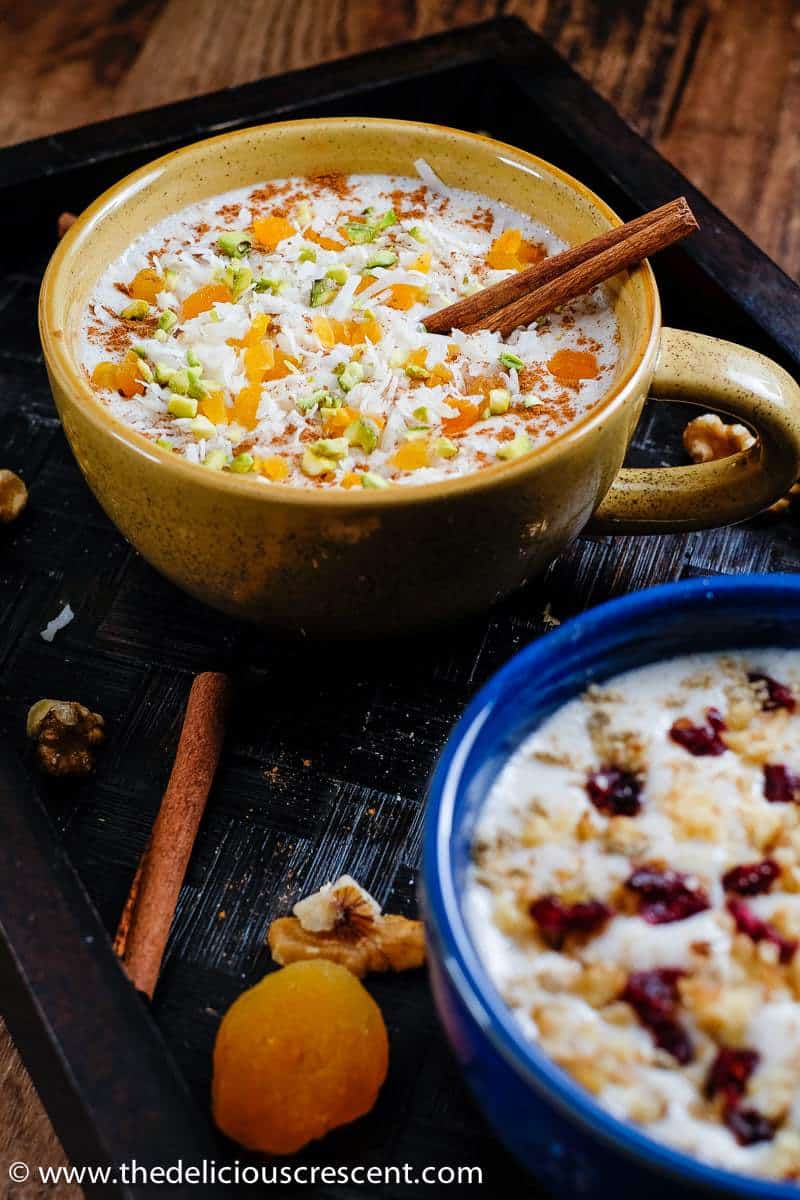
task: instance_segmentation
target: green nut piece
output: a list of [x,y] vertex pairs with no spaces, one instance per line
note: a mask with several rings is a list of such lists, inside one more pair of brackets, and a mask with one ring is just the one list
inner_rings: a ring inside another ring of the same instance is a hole
[[300,251],[298,258],[298,262],[317,262],[317,255],[315,250],[310,247],[303,247]]
[[349,273],[348,268],[343,265],[335,265],[326,271],[326,278],[331,279],[341,286],[347,281]]
[[193,349],[188,349],[186,357],[188,366],[202,372],[202,364],[196,353]]
[[190,424],[189,429],[193,436],[199,439],[214,437],[216,433],[216,427],[210,419],[203,415],[196,415]]
[[156,362],[154,366],[154,374],[156,382],[162,385],[167,385],[171,374],[173,373],[173,369],[169,365],[162,362]]
[[345,437],[350,445],[359,446],[368,454],[376,449],[378,442],[378,429],[374,422],[364,417],[359,417],[348,426],[345,431]]
[[393,209],[388,209],[378,221],[376,227],[378,231],[382,231],[385,229],[398,223],[397,217]]
[[366,472],[361,475],[361,484],[363,488],[372,489],[384,489],[390,486],[389,482],[377,473],[371,472]]
[[499,355],[499,363],[503,366],[507,368],[523,369],[525,365],[523,361],[516,355],[509,351],[505,351]]
[[144,358],[140,357],[138,365],[138,373],[140,378],[146,382],[153,382],[154,378],[154,373],[149,364]]
[[338,294],[338,286],[324,278],[313,280],[310,296],[310,307],[318,307],[327,304]]
[[423,425],[428,425],[430,420],[428,408],[424,405],[414,408],[412,415]]
[[146,318],[150,312],[148,303],[144,300],[140,299],[136,299],[126,306],[120,314],[123,319],[130,320],[138,320]]
[[253,273],[249,266],[243,266],[233,270],[230,286],[233,298],[235,300],[239,299],[251,285],[253,281]]
[[533,444],[530,438],[527,434],[518,434],[513,441],[503,444],[497,451],[497,457],[502,460],[513,460],[521,457],[530,452],[533,448]]
[[165,451],[172,452],[174,448],[172,443],[167,439],[163,437],[160,437],[156,440],[155,444]]
[[309,448],[314,455],[318,457],[322,457],[338,461],[344,458],[347,454],[349,450],[349,444],[347,436],[331,439],[322,439],[310,444]]
[[174,370],[169,373],[166,382],[172,392],[182,395],[188,394],[189,388],[189,375],[187,370]]
[[363,222],[353,221],[347,221],[343,227],[344,232],[350,242],[356,244],[361,244],[373,241],[376,236],[378,231],[375,226]]
[[453,441],[443,436],[436,439],[433,444],[434,453],[440,457],[447,459],[452,459],[458,454],[458,447]]
[[225,467],[227,460],[226,450],[220,448],[216,448],[207,452],[202,464],[206,468],[212,470],[221,470]]
[[412,379],[425,380],[430,378],[431,374],[429,370],[417,364],[409,363],[404,368],[405,374]]
[[311,413],[317,406],[329,405],[334,407],[332,399],[330,395],[326,389],[322,388],[316,390],[308,395],[300,397],[296,400],[296,408],[302,413]]
[[230,465],[230,470],[235,473],[247,473],[252,470],[255,462],[253,455],[247,452],[242,452],[234,457]]
[[339,384],[344,392],[348,392],[364,380],[365,374],[363,366],[357,362],[349,362],[344,368],[339,375]]
[[252,240],[245,231],[232,231],[223,233],[217,239],[217,248],[222,255],[231,258],[242,258],[252,246]]
[[511,394],[507,389],[499,388],[497,389],[491,389],[489,393],[489,408],[490,414],[495,415],[503,414],[509,411],[511,400]]
[[366,266],[367,269],[376,268],[389,268],[396,265],[398,261],[398,255],[391,250],[378,249],[367,259]]
[[158,330],[163,332],[168,333],[177,325],[178,321],[177,313],[170,309],[166,309],[160,315],[158,323]]
[[303,473],[311,477],[316,477],[321,475],[335,472],[337,468],[337,462],[333,459],[316,455],[309,447],[304,453],[301,463],[301,469]]
[[419,226],[413,226],[408,231],[411,237],[419,243],[427,243],[427,237]]
[[201,371],[195,368],[189,368],[186,373],[188,381],[187,394],[196,399],[203,399],[207,393],[207,389],[201,378]]
[[198,403],[197,400],[180,394],[171,394],[167,407],[167,412],[171,415],[177,418],[195,418],[197,414]]

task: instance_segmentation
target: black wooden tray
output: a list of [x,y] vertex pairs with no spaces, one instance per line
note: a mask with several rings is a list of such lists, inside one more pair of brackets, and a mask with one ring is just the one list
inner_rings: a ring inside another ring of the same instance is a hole
[[[112,181],[157,154],[215,131],[292,116],[338,114],[407,117],[483,131],[547,157],[592,185],[626,218],[685,192],[701,221],[702,232],[657,260],[667,322],[745,341],[797,371],[800,364],[800,289],[629,128],[551,49],[518,21],[506,19],[0,151],[0,423],[3,462],[27,480],[31,503],[21,520],[0,534],[0,719],[3,750],[25,760],[24,717],[29,704],[43,695],[79,699],[105,715],[111,735],[94,779],[77,785],[31,785],[31,773],[9,764],[0,781],[0,1005],[68,1152],[76,1163],[254,1160],[213,1134],[207,1120],[211,1047],[220,1013],[271,966],[264,942],[267,924],[300,897],[346,869],[392,911],[414,913],[425,782],[452,725],[477,687],[515,651],[547,630],[550,612],[560,620],[615,594],[686,575],[798,569],[800,532],[790,513],[726,530],[681,536],[579,540],[538,580],[479,621],[414,641],[331,649],[320,672],[319,651],[281,643],[203,609],[156,575],[112,528],[82,481],[54,414],[36,334],[35,298],[62,209],[80,210]],[[299,1160],[310,1164],[473,1165],[483,1168],[483,1190],[536,1191],[489,1134],[466,1094],[434,1015],[424,972],[369,981],[387,1019],[392,1045],[391,1074],[372,1115],[309,1149]],[[238,699],[231,732],[181,900],[152,1016],[128,986],[111,955],[109,942],[167,777],[191,676],[220,666],[235,674]],[[683,413],[661,404],[644,415],[629,461],[642,465],[679,461]],[[319,1185],[280,1191],[333,1197],[409,1195],[408,1185]],[[49,645],[38,633],[68,600],[77,616]],[[141,1185],[86,1189],[102,1196],[143,1196]],[[428,1186],[425,1194],[476,1195],[476,1186]],[[232,1195],[265,1195],[269,1187],[233,1187]]]

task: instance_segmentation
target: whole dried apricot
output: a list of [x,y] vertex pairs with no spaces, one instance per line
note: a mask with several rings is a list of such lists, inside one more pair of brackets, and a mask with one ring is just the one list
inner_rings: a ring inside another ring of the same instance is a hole
[[388,1068],[388,1038],[380,1009],[358,979],[339,964],[318,960],[296,962],[271,974],[240,996],[223,1018],[215,1043],[212,1097],[214,1121],[225,1134],[247,1148],[273,1154],[290,1154],[336,1127],[360,1117],[372,1109]]

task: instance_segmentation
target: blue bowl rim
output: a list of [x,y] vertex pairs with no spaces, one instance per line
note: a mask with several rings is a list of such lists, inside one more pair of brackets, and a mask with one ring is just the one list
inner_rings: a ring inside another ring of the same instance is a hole
[[473,946],[456,893],[450,852],[454,808],[460,785],[461,772],[474,741],[500,696],[508,691],[519,677],[535,672],[537,665],[556,657],[579,639],[589,641],[622,624],[634,631],[636,618],[651,616],[677,603],[703,605],[721,597],[735,597],[743,603],[784,599],[800,607],[800,576],[784,573],[722,577],[703,577],[663,584],[604,603],[573,618],[517,653],[479,690],[452,731],[440,757],[429,786],[423,849],[423,888],[425,915],[441,952],[441,965],[469,1012],[501,1057],[534,1089],[564,1115],[607,1146],[651,1169],[655,1167],[681,1181],[756,1200],[799,1200],[798,1185],[751,1176],[706,1164],[653,1138],[603,1109],[581,1086],[531,1042],[527,1041],[484,969]]

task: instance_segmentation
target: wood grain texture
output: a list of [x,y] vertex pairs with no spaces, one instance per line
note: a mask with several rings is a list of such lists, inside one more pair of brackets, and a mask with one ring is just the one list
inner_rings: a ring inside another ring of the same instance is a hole
[[290,5],[273,0],[145,0],[135,5],[118,0],[65,0],[57,5],[1,0],[0,23],[6,60],[15,66],[0,77],[0,142],[11,142],[270,75],[506,13],[518,14],[544,35],[644,134],[792,274],[800,273],[800,210],[793,200],[800,187],[800,11],[793,0],[627,0],[609,5],[605,0],[457,0],[298,0]]
[[[4,144],[498,15],[515,12],[544,34],[593,85],[792,274],[800,270],[800,13],[791,0],[654,0],[520,0],[506,4],[485,0],[297,0],[289,5],[273,0],[64,0],[61,4],[0,0],[0,42],[8,68],[0,74],[0,142]],[[163,632],[171,650],[168,667],[141,675],[130,662],[155,648],[147,630],[164,597],[163,586],[126,550],[93,506],[51,422],[13,415],[4,429],[7,457],[18,458],[38,491],[26,539],[26,568],[35,571],[27,602],[52,617],[57,595],[67,584],[84,589],[85,611],[101,612],[113,594],[113,610],[98,624],[107,693],[120,695],[118,753],[148,753],[155,764],[165,730],[180,708],[184,673],[204,650],[225,651],[199,613]],[[663,579],[714,571],[797,568],[796,538],[788,522],[777,532],[760,524],[738,531],[645,540],[615,539],[578,543],[556,562],[545,583],[431,662],[421,682],[399,675],[391,686],[371,691],[352,748],[365,776],[381,777],[384,765],[359,746],[361,737],[393,741],[393,776],[406,769],[410,784],[419,769],[421,744],[435,754],[448,729],[431,724],[429,694],[445,692],[456,703],[518,647],[544,628],[540,612],[545,599],[561,619],[605,597]],[[277,814],[275,828],[261,828],[249,876],[235,881],[205,960],[220,972],[253,970],[248,954],[263,888],[269,885],[283,910],[295,894],[299,873],[318,882],[337,860],[339,824],[315,830],[305,749],[294,731],[278,722],[285,743],[275,761],[262,761]],[[370,826],[372,850],[351,868],[381,879],[393,875],[395,904],[412,904],[419,815],[379,789],[331,782],[331,811]],[[65,1161],[4,1029],[0,1025],[0,1193],[18,1200],[79,1196],[77,1187],[27,1185],[5,1193],[4,1163],[18,1156],[46,1166]],[[112,818],[116,800],[109,787],[91,816],[70,804],[59,821],[118,882],[119,901],[147,832],[148,810],[131,820],[126,851],[110,865],[101,854],[103,822]],[[215,871],[214,844],[232,844],[243,835],[240,820],[208,829],[205,853],[176,917],[174,976],[192,962],[193,936],[209,902],[199,883],[204,871]],[[13,298],[17,314],[4,332],[20,362],[35,363],[37,350],[21,320],[32,321],[36,279],[19,279],[1,299]],[[645,462],[661,456],[664,419],[655,413],[641,426],[637,443]],[[28,674],[39,666],[55,687],[61,669],[27,638]],[[93,539],[91,563],[66,554],[79,544],[78,522],[89,522]],[[229,784],[241,789],[243,820],[250,821],[247,772],[237,767]],[[63,482],[73,508],[68,516],[46,499]],[[402,863],[386,858],[398,830],[409,843]],[[50,413],[45,384],[30,385],[33,406]],[[0,608],[8,631],[20,620],[14,600]],[[408,705],[408,727],[394,729],[396,700]],[[129,726],[122,698],[132,696],[139,707]],[[53,538],[63,539],[64,559],[51,562]],[[296,822],[295,838],[278,831],[280,822]],[[24,374],[0,363],[17,388]],[[60,673],[67,691],[79,663]],[[281,679],[281,666],[264,664],[268,677]],[[126,799],[137,805],[149,789],[134,790]],[[420,1061],[420,1088],[429,1069]],[[449,1092],[437,1102],[453,1108]]]

